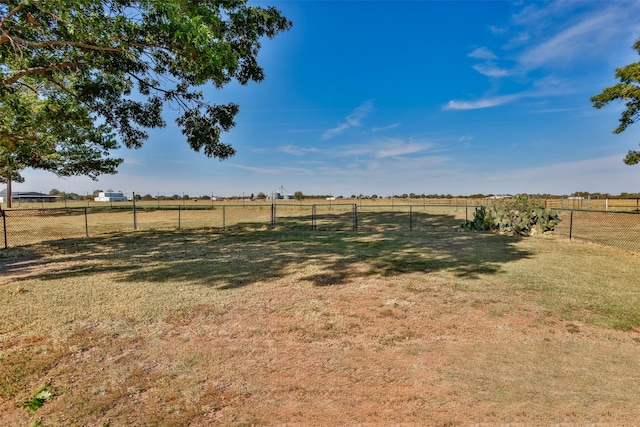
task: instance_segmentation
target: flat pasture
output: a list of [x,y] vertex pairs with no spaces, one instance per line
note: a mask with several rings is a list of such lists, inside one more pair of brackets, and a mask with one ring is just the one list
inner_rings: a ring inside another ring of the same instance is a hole
[[[401,230],[378,232],[363,208],[362,225],[371,232],[309,230],[295,227],[296,221],[307,227],[308,218],[291,214],[291,227],[273,229],[238,223],[223,232],[213,229],[146,229],[33,243],[0,251],[0,425],[173,425],[179,426],[360,425],[634,425],[640,417],[640,370],[640,258],[635,254],[553,235],[524,238],[458,231],[455,226],[465,212],[418,215],[416,225],[430,233]],[[33,412],[24,407],[44,385],[50,396]],[[325,214],[326,225],[348,224],[349,212]],[[396,224],[399,219],[385,211],[385,220]],[[395,212],[404,221],[408,212]]]
[[[423,207],[431,205],[444,206],[489,206],[501,200],[489,198],[461,198],[457,197],[447,198],[419,198],[379,197],[374,199],[368,198],[338,198],[332,201],[314,198],[298,200],[285,199],[267,200],[236,199],[212,200],[192,198],[179,200],[172,199],[154,200],[137,200],[135,204],[141,208],[154,208],[159,209],[168,208],[175,209],[179,206],[185,209],[196,208],[204,209],[209,208],[219,209],[225,206],[240,206],[244,208],[254,206],[267,206],[273,203],[287,206],[310,207],[314,205],[356,205],[360,207],[371,208],[403,206]],[[633,211],[640,212],[640,198],[580,199],[570,199],[565,197],[539,198],[540,204],[549,208],[561,210],[586,210],[626,212]],[[71,208],[105,208],[132,209],[134,202],[96,202],[92,200],[62,200],[55,202],[14,202],[14,208],[23,209]]]
[[135,230],[161,230],[206,229],[222,231],[239,227],[249,230],[275,226],[280,229],[350,231],[356,229],[364,231],[417,230],[427,231],[435,227],[457,228],[469,216],[473,216],[473,209],[464,206],[396,205],[386,205],[324,204],[315,205],[294,203],[278,204],[273,209],[271,204],[248,204],[206,206],[202,205],[165,205],[160,208],[150,205],[137,206],[135,210],[130,206],[114,204],[114,206],[41,209],[24,209],[7,211],[6,215],[7,241],[8,246],[17,246],[55,239],[80,237]]
[[[110,233],[137,230],[170,230],[203,229],[221,232],[239,227],[248,230],[274,228],[279,230],[346,231],[378,232],[397,231],[434,232],[457,230],[465,220],[473,218],[475,206],[463,205],[400,204],[388,205],[373,203],[330,203],[312,204],[291,202],[272,205],[255,203],[207,205],[165,205],[160,207],[149,205],[137,206],[134,213],[133,206],[117,205],[113,206],[46,209],[19,209],[6,212],[0,227],[6,227],[6,244],[10,247],[25,245],[53,239],[95,236]],[[556,210],[564,220],[555,229],[556,235],[598,243],[633,252],[640,253],[640,213],[615,211]]]

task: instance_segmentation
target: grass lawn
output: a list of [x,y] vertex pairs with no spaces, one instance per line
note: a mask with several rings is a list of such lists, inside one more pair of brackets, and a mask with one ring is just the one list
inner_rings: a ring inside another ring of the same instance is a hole
[[456,231],[375,233],[288,231],[244,231],[240,228],[221,234],[206,230],[133,232],[46,242],[0,251],[0,425],[24,426],[219,425],[392,425],[401,423],[436,426],[491,425],[634,425],[640,417],[640,260],[638,255],[554,237],[522,238]]

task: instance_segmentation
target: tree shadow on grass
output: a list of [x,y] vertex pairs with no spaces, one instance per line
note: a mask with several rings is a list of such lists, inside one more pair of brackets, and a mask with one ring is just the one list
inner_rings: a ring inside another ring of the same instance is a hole
[[44,254],[39,251],[38,249],[31,246],[23,246],[21,247],[17,247],[2,249],[0,251],[0,276],[8,274],[28,268],[41,265],[46,263]]
[[[230,289],[297,274],[299,278],[318,286],[341,285],[363,276],[392,276],[418,272],[427,273],[447,271],[459,277],[478,278],[482,275],[499,273],[502,264],[531,256],[529,252],[517,248],[515,244],[520,238],[481,233],[465,233],[448,226],[461,222],[448,215],[423,216],[423,223],[448,224],[445,228],[435,228],[431,232],[417,231],[367,232],[313,231],[299,227],[308,223],[308,218],[290,218],[291,227],[257,231],[252,224],[240,224],[233,229],[223,233],[210,230],[162,231],[145,231],[113,234],[90,238],[57,240],[41,244],[42,250],[53,255],[48,260],[47,267],[38,273],[38,279],[55,280],[99,274],[113,274],[108,280],[135,282],[159,282],[186,281],[222,289]],[[335,224],[343,224],[346,218],[338,217]],[[393,219],[387,216],[385,221]]]
[[436,214],[420,211],[398,211],[358,210],[356,214],[352,212],[345,212],[341,213],[321,211],[319,210],[315,217],[311,214],[303,216],[287,217],[278,217],[276,224],[277,228],[284,229],[326,231],[350,231],[373,232],[404,231],[450,231],[458,228],[463,220],[454,215],[446,214]]

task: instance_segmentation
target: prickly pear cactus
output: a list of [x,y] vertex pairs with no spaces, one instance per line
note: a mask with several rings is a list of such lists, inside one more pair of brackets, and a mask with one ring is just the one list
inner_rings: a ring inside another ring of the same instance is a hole
[[485,231],[495,231],[507,234],[520,235],[526,236],[549,232],[554,230],[561,220],[560,216],[549,209],[542,207],[536,199],[525,195],[519,195],[515,199],[509,200],[504,200],[496,203],[489,208],[483,206],[475,209],[474,219],[461,224],[462,228],[468,231],[472,230]]

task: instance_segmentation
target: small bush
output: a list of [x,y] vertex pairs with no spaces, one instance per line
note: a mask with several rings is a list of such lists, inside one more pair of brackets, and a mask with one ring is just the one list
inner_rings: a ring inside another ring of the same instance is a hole
[[520,195],[513,199],[498,200],[491,208],[482,207],[476,208],[473,220],[464,222],[461,227],[468,231],[474,230],[483,231],[495,231],[507,234],[528,236],[553,231],[555,227],[561,220],[560,216],[549,209],[544,207],[534,198],[524,195]]
[[38,389],[36,393],[28,400],[23,403],[23,407],[30,412],[34,412],[41,407],[54,396],[53,392],[48,389],[51,387],[51,383],[46,383]]

